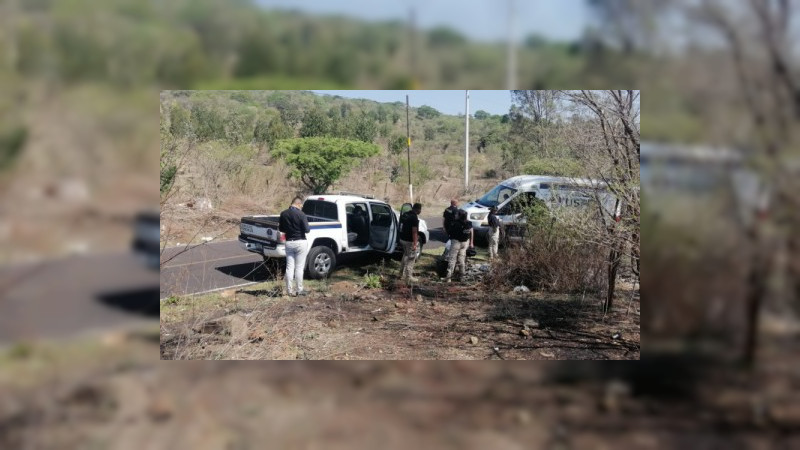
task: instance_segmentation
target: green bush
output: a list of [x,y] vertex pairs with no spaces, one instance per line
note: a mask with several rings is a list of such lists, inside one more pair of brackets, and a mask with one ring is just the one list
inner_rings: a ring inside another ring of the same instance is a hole
[[363,284],[365,288],[372,289],[376,289],[381,287],[381,279],[380,275],[367,273],[363,278]]

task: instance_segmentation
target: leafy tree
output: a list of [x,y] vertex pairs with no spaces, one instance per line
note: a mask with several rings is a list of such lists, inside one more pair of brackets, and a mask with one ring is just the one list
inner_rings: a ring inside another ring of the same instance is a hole
[[160,172],[160,191],[162,195],[169,190],[174,182],[177,171],[177,166],[172,164],[162,164]]
[[501,140],[499,131],[495,129],[489,129],[489,130],[481,134],[478,140],[478,144],[477,149],[480,152],[486,150],[491,145],[500,141]]
[[388,119],[389,111],[388,113],[386,106],[382,105],[381,103],[378,107],[377,112],[377,119],[381,124],[385,123]]
[[392,120],[392,124],[396,124],[400,119],[400,115],[397,111],[393,111],[391,114]]
[[377,133],[377,127],[376,122],[367,115],[362,115],[362,116],[354,120],[352,137],[360,141],[370,143],[375,140]]
[[417,109],[417,117],[424,119],[431,119],[439,116],[442,114],[437,110],[427,105],[423,105]]
[[483,110],[479,110],[474,113],[474,118],[477,120],[482,120],[486,119],[490,117],[489,113]]
[[433,127],[427,126],[425,127],[424,128],[424,139],[427,141],[432,141],[435,137],[435,130]]
[[279,116],[268,119],[261,119],[257,124],[254,131],[254,140],[258,143],[265,144],[272,148],[277,140],[286,139],[292,137],[292,132],[282,121]]
[[389,151],[393,154],[400,154],[403,150],[407,148],[407,137],[400,135],[395,135],[390,139],[389,144]]
[[300,180],[305,187],[315,194],[323,193],[361,160],[379,154],[379,148],[376,144],[330,137],[310,137],[284,140],[278,142],[276,147],[273,151],[273,156],[282,157],[292,167],[291,176]]
[[225,132],[226,140],[232,145],[238,145],[251,142],[254,135],[254,128],[256,117],[256,111],[254,107],[241,106],[230,109],[228,115],[225,119]]
[[300,137],[308,137],[323,136],[328,134],[330,128],[326,115],[317,107],[306,112],[303,118],[302,125],[300,132]]
[[191,119],[189,111],[178,104],[175,103],[170,106],[170,134],[176,138],[188,136],[191,130]]
[[224,121],[220,114],[214,106],[200,103],[193,103],[191,112],[192,126],[199,141],[207,141],[217,139],[225,139]]

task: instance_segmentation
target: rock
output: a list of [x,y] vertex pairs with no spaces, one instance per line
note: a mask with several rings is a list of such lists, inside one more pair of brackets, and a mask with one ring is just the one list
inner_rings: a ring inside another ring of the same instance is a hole
[[552,353],[550,353],[543,351],[539,351],[540,355],[547,358],[553,358],[556,356]]
[[516,411],[515,417],[518,423],[524,425],[528,424],[532,421],[532,416],[530,412],[526,409],[520,409]]
[[621,339],[621,333],[617,332],[617,333],[612,334],[612,339],[616,340]]
[[147,408],[147,414],[150,419],[155,422],[161,422],[167,420],[173,415],[175,408],[173,400],[169,397],[163,394],[156,395]]
[[229,335],[233,339],[243,339],[247,337],[248,331],[248,327],[245,319],[237,314],[232,314],[220,318],[207,321],[193,328],[196,333],[209,334]]
[[530,289],[523,285],[520,285],[513,288],[513,292],[517,293],[518,292],[530,292]]
[[328,292],[326,293],[324,293],[323,296],[325,298],[332,298],[333,296],[333,294]]
[[631,388],[629,384],[619,379],[610,380],[606,385],[602,403],[602,409],[606,411],[615,413],[620,411],[622,399],[631,395]]
[[393,305],[397,308],[401,308],[402,306],[402,304],[398,302],[397,302]]
[[528,329],[529,328],[538,328],[539,326],[539,322],[533,319],[525,319],[523,323],[524,328]]
[[373,316],[372,319],[372,321],[378,321],[379,319],[375,316]]
[[254,330],[249,333],[248,337],[248,341],[252,343],[257,342],[263,341],[264,338],[266,334],[263,330]]
[[519,334],[525,337],[527,337],[531,336],[531,332],[527,329],[524,329],[520,330]]
[[475,336],[470,336],[469,338],[469,342],[474,345],[477,345],[479,341],[477,337]]
[[205,242],[209,242],[215,240],[213,239],[215,238],[211,237],[206,236],[208,237],[203,237],[201,240]]
[[423,297],[419,294],[417,294],[416,297],[415,296],[417,302],[421,302],[423,301]]
[[199,209],[205,209],[209,210],[213,209],[212,203],[211,203],[210,199],[206,198],[200,198],[195,200],[194,206],[195,206]]

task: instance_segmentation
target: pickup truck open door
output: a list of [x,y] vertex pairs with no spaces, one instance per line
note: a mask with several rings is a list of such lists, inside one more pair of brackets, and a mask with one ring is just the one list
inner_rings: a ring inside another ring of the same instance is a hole
[[374,203],[370,202],[370,231],[369,244],[374,250],[389,253],[393,252],[396,244],[398,227],[397,218],[389,205],[381,203]]

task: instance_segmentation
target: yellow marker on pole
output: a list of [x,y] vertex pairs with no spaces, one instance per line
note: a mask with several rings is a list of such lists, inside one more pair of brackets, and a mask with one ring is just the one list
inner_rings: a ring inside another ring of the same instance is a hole
[[409,136],[408,141],[408,147],[412,146],[411,145],[411,140]]

